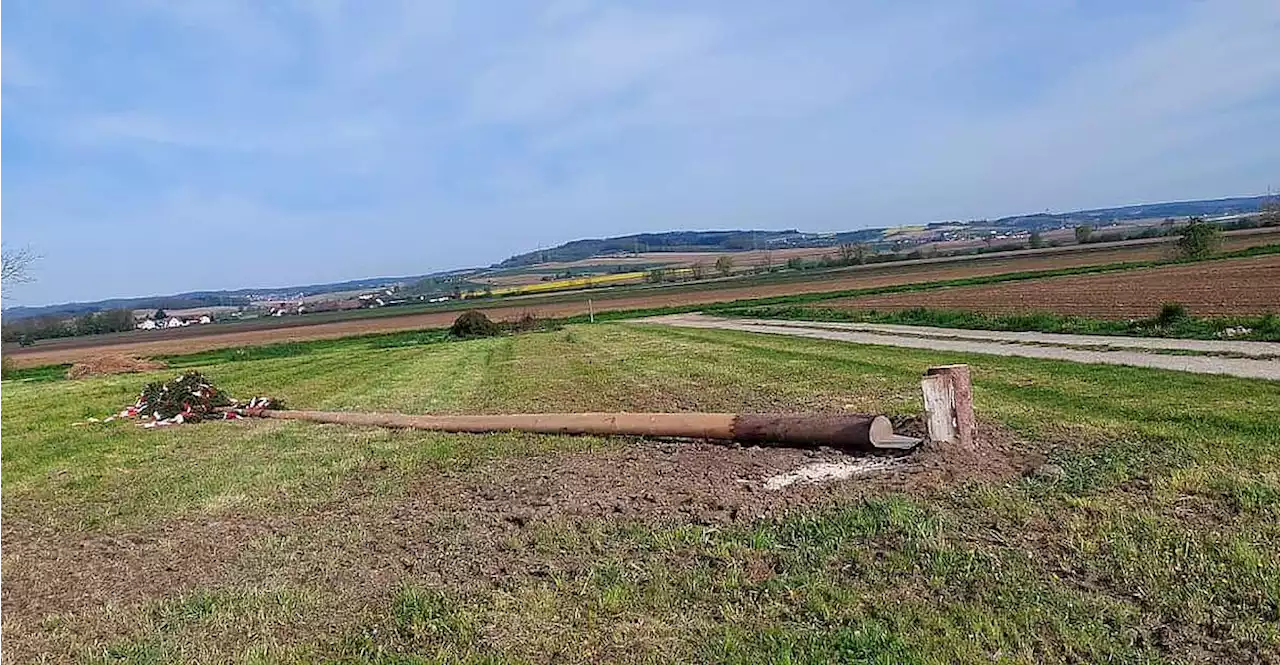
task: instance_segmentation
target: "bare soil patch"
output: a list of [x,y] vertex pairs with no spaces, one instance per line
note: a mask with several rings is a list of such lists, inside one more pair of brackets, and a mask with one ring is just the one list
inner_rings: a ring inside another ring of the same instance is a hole
[[1032,311],[1115,319],[1152,317],[1158,313],[1162,303],[1175,302],[1185,305],[1190,314],[1202,316],[1258,315],[1280,311],[1280,255],[1265,256],[1090,275],[1055,277],[1038,280],[862,297],[830,301],[822,306],[857,309],[898,310],[919,307],[975,311],[987,313],[1024,313]]
[[167,362],[121,355],[108,355],[90,358],[74,364],[67,371],[65,376],[69,379],[79,379],[91,376],[140,372],[167,368]]
[[[137,531],[87,534],[46,520],[38,506],[11,511],[4,522],[5,586],[3,605],[7,625],[29,627],[6,635],[6,644],[20,660],[46,648],[48,636],[29,629],[47,616],[87,617],[103,606],[128,607],[198,589],[238,589],[320,584],[334,592],[336,616],[358,612],[408,578],[461,590],[499,584],[510,578],[584,568],[601,554],[596,547],[541,547],[545,539],[579,539],[610,524],[673,525],[726,525],[893,492],[926,495],[970,482],[997,482],[1033,470],[1042,458],[1040,450],[985,422],[979,455],[952,454],[928,447],[898,458],[892,470],[822,484],[798,483],[776,490],[765,487],[767,478],[818,461],[849,461],[851,457],[835,451],[729,446],[707,442],[631,440],[616,449],[505,460],[466,471],[422,474],[398,497],[388,497],[376,488],[379,469],[361,470],[341,497],[314,509],[263,515],[217,515],[168,520]],[[109,639],[120,634],[123,627],[98,617],[78,628],[89,639]],[[898,429],[909,432],[920,427],[914,422],[898,422]]]

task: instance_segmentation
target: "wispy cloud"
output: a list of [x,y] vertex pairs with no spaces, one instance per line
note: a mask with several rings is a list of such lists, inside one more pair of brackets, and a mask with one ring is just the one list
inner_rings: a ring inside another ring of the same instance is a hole
[[471,107],[480,120],[531,122],[556,120],[594,109],[628,104],[628,97],[665,74],[709,53],[719,37],[716,21],[692,15],[655,16],[633,11],[611,10],[584,19],[560,22],[536,32],[526,41],[512,45],[504,56],[484,69],[471,91]]
[[1252,192],[1276,183],[1280,145],[1264,138],[1280,119],[1280,5],[1263,0],[1192,3],[602,3],[580,0],[504,4],[501,12],[486,3],[214,0],[66,5],[29,0],[5,6],[3,69],[6,239],[35,243],[46,257],[42,280],[18,296],[33,302],[134,292],[149,267],[107,261],[94,251],[141,228],[177,224],[253,227],[273,250],[186,254],[191,276],[156,290],[420,272],[498,260],[506,253],[587,235],[671,228],[748,226],[829,229],[1143,200]]

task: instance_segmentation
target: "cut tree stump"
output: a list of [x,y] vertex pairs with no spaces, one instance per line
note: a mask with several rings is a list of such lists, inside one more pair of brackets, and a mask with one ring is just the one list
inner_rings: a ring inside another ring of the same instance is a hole
[[971,375],[967,364],[929,367],[921,383],[924,400],[928,436],[931,441],[955,446],[972,451],[975,445],[976,427],[972,399]]

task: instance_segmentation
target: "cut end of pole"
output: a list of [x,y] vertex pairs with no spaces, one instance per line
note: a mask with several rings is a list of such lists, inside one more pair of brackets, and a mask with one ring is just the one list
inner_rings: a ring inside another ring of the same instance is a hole
[[896,434],[893,430],[892,422],[886,417],[882,415],[876,417],[872,420],[869,430],[869,440],[872,447],[880,449],[906,450],[912,448],[921,443],[922,439]]
[[928,440],[965,449],[973,449],[976,436],[976,424],[973,407],[971,377],[968,364],[929,367],[921,383],[925,410]]

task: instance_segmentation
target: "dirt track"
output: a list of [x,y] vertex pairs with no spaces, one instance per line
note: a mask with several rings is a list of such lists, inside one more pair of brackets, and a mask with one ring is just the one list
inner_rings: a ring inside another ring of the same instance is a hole
[[[1235,342],[1227,344],[1255,344],[1259,349],[1249,354],[1259,357],[1240,358],[1202,355],[1176,355],[1128,350],[1113,350],[1096,344],[1097,337],[1054,334],[1010,333],[904,326],[886,326],[798,321],[722,318],[699,314],[681,314],[640,320],[646,323],[705,329],[727,330],[929,350],[1060,360],[1080,363],[1120,365],[1274,380],[1280,380],[1280,362],[1267,357],[1276,345],[1262,342]],[[1186,350],[1177,340],[1143,339],[1145,349]]]
[[1181,302],[1194,316],[1257,315],[1280,311],[1280,255],[1257,257],[1116,273],[1057,277],[1043,280],[940,289],[924,292],[889,294],[831,301],[822,306],[858,309],[897,310],[919,307],[976,311],[988,313],[1022,313],[1042,311],[1099,318],[1141,318],[1154,316],[1164,302]]
[[[871,265],[849,270],[816,275],[810,280],[690,290],[684,288],[651,290],[610,297],[609,293],[581,292],[575,299],[547,302],[545,298],[507,299],[500,305],[474,307],[496,320],[516,319],[529,312],[545,318],[587,314],[587,298],[593,298],[596,312],[724,302],[743,299],[866,288],[1017,272],[1161,259],[1169,254],[1167,245],[1143,245],[1056,254],[1036,254],[931,263]],[[444,311],[324,322],[307,325],[298,320],[284,321],[291,327],[236,329],[251,324],[231,324],[210,329],[207,333],[189,328],[172,331],[139,331],[105,338],[73,338],[5,351],[15,367],[70,363],[105,353],[153,356],[279,342],[336,338],[358,334],[446,327],[459,315],[459,310]],[[1276,242],[1276,233],[1228,236],[1224,249],[1233,250]]]

